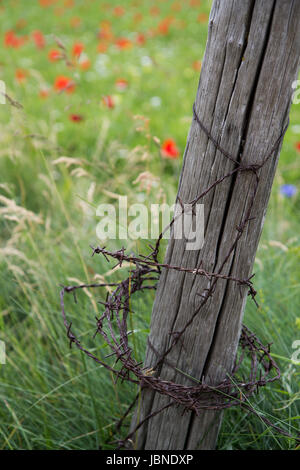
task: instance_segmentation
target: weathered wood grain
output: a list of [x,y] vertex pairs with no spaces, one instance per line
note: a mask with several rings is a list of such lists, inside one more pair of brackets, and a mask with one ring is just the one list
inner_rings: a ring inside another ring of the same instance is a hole
[[[237,159],[242,151],[242,162],[259,163],[277,139],[287,122],[292,92],[291,85],[297,74],[300,44],[300,2],[296,0],[215,0],[210,14],[207,44],[195,103],[197,113],[202,121],[223,147]],[[235,284],[222,280],[217,283],[216,291],[184,334],[183,343],[179,342],[168,356],[169,360],[189,376],[213,385],[219,383],[232,368],[237,346],[247,294],[247,288],[240,294]],[[241,222],[251,196],[254,174],[240,173],[218,186],[203,199],[205,211],[205,242],[201,251],[185,251],[185,241],[170,239],[165,262],[195,268],[202,259],[206,271],[217,271],[236,235],[236,226]],[[215,446],[222,414],[218,412],[203,412],[199,418],[190,412],[182,415],[182,409],[172,407],[148,421],[139,431],[136,440],[138,449],[210,449]],[[169,333],[182,329],[200,301],[196,294],[209,287],[209,280],[191,274],[164,270],[161,276],[152,314],[150,341],[161,354],[169,346],[172,338]],[[193,120],[188,136],[178,194],[183,202],[190,201],[217,179],[234,168],[234,164],[222,155]],[[223,270],[227,274],[246,279],[251,273],[279,155],[279,150],[260,171],[261,184],[254,203],[255,220],[251,221]],[[142,392],[139,420],[169,402],[167,398],[147,390]],[[162,378],[188,385],[193,381],[164,363],[157,374]],[[157,360],[151,348],[147,348],[145,365],[151,367]]]

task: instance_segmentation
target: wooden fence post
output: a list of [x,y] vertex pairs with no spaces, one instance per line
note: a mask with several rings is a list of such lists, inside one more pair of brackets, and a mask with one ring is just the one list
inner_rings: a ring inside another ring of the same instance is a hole
[[[276,141],[287,124],[292,92],[292,83],[297,77],[300,43],[300,2],[296,0],[214,0],[208,24],[208,39],[195,104],[197,115],[223,148],[246,165],[259,163]],[[240,293],[235,283],[220,279],[212,296],[168,356],[168,360],[177,365],[175,370],[164,361],[156,374],[163,379],[187,385],[193,384],[189,376],[213,385],[219,384],[232,369],[241,328],[241,323],[247,296],[247,288],[242,288]],[[169,264],[197,268],[202,259],[202,267],[209,272],[217,272],[221,265],[223,252],[230,246],[249,203],[255,175],[250,172],[238,172],[208,193],[200,202],[204,204],[205,218],[205,242],[201,251],[186,251],[184,240],[170,239],[165,260]],[[181,407],[170,407],[142,425],[136,434],[136,449],[213,449],[216,444],[222,413],[214,411],[205,411],[197,418],[193,412],[182,413]],[[184,327],[194,309],[201,300],[197,295],[210,287],[207,278],[165,269],[161,276],[152,314],[150,341],[161,355],[170,345],[172,334]],[[188,136],[178,193],[182,201],[190,201],[211,184],[234,168],[234,164],[218,150],[194,119]],[[251,273],[279,155],[279,148],[259,171],[260,183],[252,211],[256,220],[251,220],[233,252],[222,269],[222,273],[240,278],[248,278]],[[134,423],[168,403],[169,398],[149,390],[143,390]],[[149,346],[146,352],[145,365],[151,367],[157,360],[156,354]]]

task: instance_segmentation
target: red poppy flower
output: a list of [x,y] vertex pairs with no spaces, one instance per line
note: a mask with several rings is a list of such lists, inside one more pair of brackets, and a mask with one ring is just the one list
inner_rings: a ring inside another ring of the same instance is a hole
[[17,69],[15,73],[15,77],[18,83],[24,83],[26,80],[27,75],[25,71],[21,69]]
[[105,106],[109,108],[114,108],[115,106],[114,100],[113,100],[112,96],[108,95],[102,97],[102,101]]
[[119,91],[123,91],[128,88],[128,81],[125,79],[120,78],[116,80],[116,86]]
[[53,0],[39,0],[40,6],[44,7],[48,7],[52,5],[54,3]]
[[173,18],[169,17],[170,18],[166,18],[161,21],[158,26],[158,32],[163,35],[167,35],[169,31],[170,26],[173,21]]
[[15,33],[15,32],[11,30],[12,31],[8,31],[5,33],[4,42],[5,46],[7,47],[18,48],[22,46],[26,40],[27,39],[25,36],[21,37],[18,37]]
[[58,60],[62,58],[62,56],[59,50],[53,49],[49,51],[48,55],[48,59],[52,62],[58,61]]
[[197,60],[193,62],[193,66],[192,64],[194,70],[198,71],[202,70],[201,69],[202,64],[200,60]]
[[14,31],[7,31],[5,34],[4,39],[4,43],[6,47],[14,47],[15,43],[16,43],[16,39],[17,39],[15,34]]
[[296,141],[295,147],[298,152],[300,152],[300,141],[298,141],[297,143]]
[[125,11],[125,9],[124,8],[120,6],[116,6],[113,11],[114,15],[120,17],[124,15]]
[[66,91],[67,93],[71,93],[73,92],[75,88],[75,84],[73,80],[67,77],[63,76],[58,76],[55,81],[54,86],[55,89],[61,92]]
[[138,33],[138,35],[136,37],[136,42],[139,46],[143,46],[145,44],[146,40],[146,38],[144,34],[140,33]]
[[45,47],[45,39],[43,34],[41,31],[37,30],[32,33],[32,36],[36,46],[39,49],[41,49]]
[[127,38],[125,38],[121,37],[116,40],[116,46],[120,49],[127,50],[125,49],[130,49],[132,46],[132,42]]
[[69,114],[69,119],[74,122],[80,122],[84,119],[82,115],[76,114],[71,114],[70,116]]
[[84,45],[82,43],[78,42],[73,44],[72,52],[73,56],[78,58],[80,56],[84,49]]
[[109,30],[103,29],[105,30],[100,30],[98,34],[98,38],[104,40],[108,41],[112,40],[113,36],[112,32]]
[[109,41],[113,39],[113,34],[111,30],[111,26],[109,21],[102,21],[100,25],[100,30],[98,34],[98,38],[107,41]]
[[170,139],[168,139],[164,141],[161,148],[161,152],[164,157],[172,159],[175,159],[179,157],[179,151],[174,140]]

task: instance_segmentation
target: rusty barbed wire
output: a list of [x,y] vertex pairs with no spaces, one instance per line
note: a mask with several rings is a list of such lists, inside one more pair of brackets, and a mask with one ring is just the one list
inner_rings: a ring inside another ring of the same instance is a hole
[[[237,233],[217,272],[209,272],[204,269],[201,262],[197,268],[170,265],[158,261],[160,246],[165,231],[172,228],[176,219],[184,213],[184,203],[177,197],[182,209],[161,233],[156,241],[155,246],[149,245],[151,252],[147,255],[126,254],[125,247],[113,252],[103,247],[92,247],[92,256],[101,254],[108,262],[113,259],[117,262],[115,266],[121,267],[124,261],[129,262],[131,267],[128,277],[119,283],[86,284],[71,286],[63,286],[60,295],[62,316],[71,348],[73,344],[92,359],[107,369],[115,376],[115,380],[128,381],[143,388],[149,388],[158,393],[167,396],[171,400],[168,404],[146,416],[123,440],[114,441],[119,448],[125,447],[141,426],[148,420],[170,406],[182,406],[183,412],[192,411],[198,416],[202,410],[220,410],[236,406],[241,406],[257,415],[247,401],[260,388],[280,378],[280,370],[270,353],[270,344],[264,346],[258,338],[243,324],[239,343],[240,353],[230,374],[219,384],[213,387],[201,382],[191,386],[174,383],[153,375],[162,362],[174,368],[167,356],[193,322],[200,311],[214,292],[217,283],[220,279],[235,283],[239,288],[246,287],[249,295],[257,305],[256,294],[252,280],[254,273],[247,280],[223,274],[223,268],[235,249],[249,221],[254,219],[252,211],[260,180],[259,171],[272,156],[279,146],[287,129],[288,123],[272,147],[259,164],[244,164],[230,155],[227,151],[223,149],[200,120],[193,105],[194,119],[208,138],[221,153],[234,164],[235,168],[221,177],[195,198],[186,204],[193,207],[207,194],[219,184],[238,173],[249,172],[255,176],[251,196],[243,218],[236,228]],[[182,329],[171,333],[172,339],[170,346],[161,355],[148,340],[149,347],[154,351],[157,358],[156,364],[150,369],[146,367],[134,357],[134,351],[129,342],[131,332],[128,328],[127,319],[131,311],[130,302],[132,295],[148,290],[154,290],[163,269],[180,271],[196,276],[205,276],[210,282],[210,286],[200,294],[202,300]],[[72,329],[72,322],[68,322],[64,302],[65,293],[73,293],[75,302],[77,289],[109,287],[114,288],[111,293],[107,292],[105,301],[100,303],[104,308],[102,315],[96,318],[96,330],[94,336],[101,335],[112,352],[102,360],[82,346]],[[246,356],[250,359],[249,377],[242,381],[238,378],[238,372]],[[119,430],[124,420],[132,410],[139,396],[138,394],[116,426],[116,430]],[[294,439],[298,439],[272,423],[266,418],[264,422],[282,434]],[[115,357],[115,366],[109,365],[105,359]]]

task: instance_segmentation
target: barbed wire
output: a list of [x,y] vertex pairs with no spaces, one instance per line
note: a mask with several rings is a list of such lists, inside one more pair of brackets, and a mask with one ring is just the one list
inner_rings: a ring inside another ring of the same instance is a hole
[[[159,263],[158,258],[161,241],[166,230],[172,229],[176,219],[184,214],[185,204],[177,197],[181,210],[161,233],[156,241],[155,246],[149,245],[151,251],[147,256],[140,254],[127,254],[124,247],[114,252],[108,250],[104,247],[92,247],[92,256],[101,254],[107,261],[116,260],[120,268],[124,261],[129,262],[131,267],[128,277],[118,283],[85,284],[62,287],[60,294],[62,315],[69,341],[92,359],[113,373],[115,380],[128,381],[137,385],[142,389],[147,388],[169,398],[169,403],[147,415],[125,438],[114,442],[119,448],[125,447],[141,426],[156,415],[171,406],[182,406],[183,412],[192,411],[198,416],[202,410],[220,410],[236,406],[242,406],[253,413],[258,414],[249,404],[248,399],[262,387],[280,378],[280,370],[270,353],[270,344],[264,346],[254,333],[250,332],[246,326],[242,325],[240,340],[240,354],[236,358],[234,368],[221,383],[213,387],[204,382],[189,386],[167,381],[155,375],[160,364],[164,363],[176,369],[167,357],[215,291],[217,283],[220,279],[235,283],[240,288],[244,287],[248,289],[248,294],[257,305],[255,297],[257,293],[253,285],[253,275],[245,279],[223,274],[224,267],[237,245],[249,221],[254,219],[252,212],[260,181],[259,172],[278,148],[287,129],[287,124],[269,152],[265,155],[260,164],[245,164],[241,161],[237,160],[224,150],[198,117],[194,104],[193,108],[194,119],[208,138],[220,152],[224,156],[234,164],[236,167],[218,179],[194,199],[186,204],[193,208],[203,197],[224,181],[238,173],[252,173],[254,177],[251,196],[243,218],[236,228],[237,234],[216,272],[210,272],[204,269],[201,262],[197,268],[171,265],[167,263]],[[181,330],[169,333],[172,338],[170,345],[163,353],[157,352],[148,337],[148,345],[158,358],[155,365],[150,368],[146,367],[135,358],[134,349],[130,345],[130,336],[133,332],[128,329],[128,316],[133,313],[131,309],[131,298],[134,294],[156,289],[157,283],[163,269],[173,270],[207,278],[211,283],[200,295],[201,301]],[[102,315],[96,318],[96,329],[94,337],[100,333],[112,352],[102,360],[82,346],[72,328],[72,323],[67,320],[64,299],[65,294],[73,293],[75,302],[77,289],[91,288],[95,289],[113,287],[112,293],[107,292],[106,300],[100,303],[104,308]],[[248,378],[242,381],[237,377],[245,357],[249,357],[250,362]],[[266,418],[259,415],[262,420],[280,433],[293,439],[299,439],[272,423]],[[133,409],[138,398],[138,394],[116,426],[116,430],[119,430],[125,419]],[[116,358],[114,366],[109,365],[107,359],[112,356]]]

